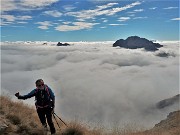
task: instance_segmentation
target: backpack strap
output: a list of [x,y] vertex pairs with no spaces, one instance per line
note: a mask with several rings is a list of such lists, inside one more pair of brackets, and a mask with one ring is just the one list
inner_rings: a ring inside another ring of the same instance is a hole
[[[47,85],[45,85],[45,91],[47,92],[49,99],[50,97],[49,89]],[[40,108],[44,108],[50,106],[48,105],[42,106],[38,106],[36,102],[35,104],[37,109]],[[35,90],[35,94],[36,93],[39,91],[37,87]],[[36,98],[36,100],[37,100],[37,99]]]
[[35,89],[35,95],[38,91],[38,88]]
[[[36,88],[35,91],[35,95],[36,95],[38,91],[38,88]],[[35,96],[35,102],[37,99],[37,97]]]
[[47,85],[45,85],[45,89],[48,94],[49,98],[50,96],[49,89]]
[[35,104],[37,109],[40,108],[45,108],[49,106],[50,105],[41,106],[37,106],[39,105]]
[[[50,96],[49,89],[47,85],[45,85],[45,90],[48,94],[49,98]],[[35,95],[38,91],[38,88],[35,89]]]

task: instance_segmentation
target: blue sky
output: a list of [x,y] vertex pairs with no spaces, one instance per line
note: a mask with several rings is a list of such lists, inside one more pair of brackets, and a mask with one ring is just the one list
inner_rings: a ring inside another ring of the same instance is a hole
[[179,0],[160,0],[162,1],[154,0],[136,0],[103,0],[55,0],[1,0],[1,41],[58,41],[62,42],[75,41],[115,41],[121,38],[126,38],[129,36],[138,35],[136,36],[144,37],[149,39],[162,40],[179,40]]

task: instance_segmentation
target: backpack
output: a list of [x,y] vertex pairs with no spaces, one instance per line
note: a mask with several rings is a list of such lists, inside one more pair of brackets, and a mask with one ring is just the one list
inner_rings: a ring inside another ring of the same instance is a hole
[[49,89],[47,85],[45,85],[45,89],[43,90],[39,90],[37,87],[35,93],[35,97],[36,103],[35,101],[36,108],[40,108],[51,107],[51,101],[50,96]]

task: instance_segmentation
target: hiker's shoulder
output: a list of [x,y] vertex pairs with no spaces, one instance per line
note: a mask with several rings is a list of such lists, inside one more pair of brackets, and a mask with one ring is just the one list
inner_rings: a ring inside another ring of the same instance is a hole
[[46,83],[45,86],[45,87],[49,89],[47,90],[51,90],[51,89]]
[[50,94],[50,95],[54,96],[53,90],[47,85],[45,86],[47,89],[47,90]]

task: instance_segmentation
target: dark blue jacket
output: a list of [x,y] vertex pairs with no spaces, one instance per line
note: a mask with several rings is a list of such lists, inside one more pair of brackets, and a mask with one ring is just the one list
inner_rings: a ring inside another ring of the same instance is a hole
[[[54,106],[55,98],[54,94],[50,87],[49,88],[46,84],[45,86],[45,89],[44,90],[40,90],[36,88],[37,89],[32,90],[31,92],[26,95],[21,96],[21,95],[17,98],[20,99],[24,99],[24,100],[35,96],[36,102],[36,107],[42,108],[50,106]],[[41,96],[41,93],[43,95],[43,99]]]

